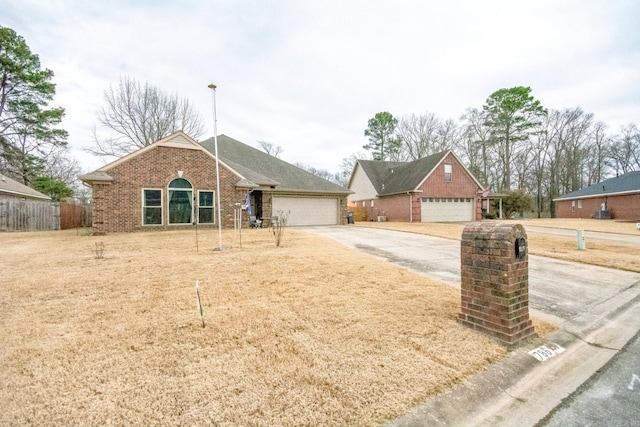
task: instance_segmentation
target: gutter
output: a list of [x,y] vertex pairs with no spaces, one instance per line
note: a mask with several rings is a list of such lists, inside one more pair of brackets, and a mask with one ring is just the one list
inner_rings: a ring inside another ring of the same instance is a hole
[[584,199],[602,197],[625,195],[637,193],[640,193],[640,189],[635,189],[637,190],[632,190],[616,192],[612,193],[600,193],[588,195],[571,197],[560,197],[552,199],[554,201],[559,201]]

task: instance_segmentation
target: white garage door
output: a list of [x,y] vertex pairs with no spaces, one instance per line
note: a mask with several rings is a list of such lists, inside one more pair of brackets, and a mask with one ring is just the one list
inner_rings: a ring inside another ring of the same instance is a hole
[[421,222],[461,222],[472,221],[475,219],[474,210],[474,199],[468,198],[422,198],[421,211]]
[[304,225],[334,225],[338,224],[338,198],[296,197],[274,196],[272,200],[272,209],[273,215],[277,215],[277,211],[289,212],[289,225],[295,226]]

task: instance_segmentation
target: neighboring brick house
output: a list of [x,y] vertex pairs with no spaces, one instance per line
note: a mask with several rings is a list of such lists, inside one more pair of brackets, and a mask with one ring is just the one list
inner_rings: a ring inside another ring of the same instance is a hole
[[601,182],[554,199],[556,203],[556,217],[561,218],[593,218],[606,219],[610,218],[619,220],[640,221],[640,171],[634,171]]
[[409,162],[398,162],[367,160],[357,160],[347,188],[354,192],[348,197],[349,203],[358,208],[367,210],[366,220],[374,221],[379,220],[407,222],[459,222],[480,220],[482,216],[481,196],[483,187],[450,149],[424,158]]
[[[78,178],[93,189],[93,227],[96,234],[150,230],[187,228],[197,224],[204,227],[217,225],[216,184],[216,164],[213,138],[199,143],[182,132],[178,132]],[[234,213],[244,205],[248,194],[252,214],[258,218],[271,219],[278,211],[289,212],[289,225],[346,224],[347,200],[348,190],[224,135],[219,135],[218,144],[222,227],[229,228],[234,226]],[[245,226],[249,224],[249,214],[245,211],[243,221]]]

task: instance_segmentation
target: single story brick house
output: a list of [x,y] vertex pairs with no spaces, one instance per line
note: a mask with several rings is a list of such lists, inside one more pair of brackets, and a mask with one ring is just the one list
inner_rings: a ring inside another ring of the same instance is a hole
[[374,221],[379,220],[406,222],[456,222],[473,221],[482,219],[482,195],[483,187],[480,183],[451,150],[448,150],[410,162],[401,162],[366,160],[358,160],[351,175],[347,189],[354,192],[348,196],[349,203],[357,208],[366,208],[366,220]]
[[[196,225],[205,227],[217,225],[216,186],[216,167],[214,138],[198,143],[183,132],[177,132],[78,178],[93,189],[93,227],[96,234],[150,230],[180,229]],[[235,212],[249,201],[251,214],[259,218],[271,219],[278,211],[289,212],[289,225],[325,225],[346,223],[348,190],[270,155],[224,135],[217,137],[218,143],[222,228],[233,228]],[[243,215],[243,226],[249,225],[248,208]]]
[[633,171],[598,183],[554,199],[556,203],[556,217],[561,218],[586,218],[613,219],[635,221],[640,221],[640,171]]

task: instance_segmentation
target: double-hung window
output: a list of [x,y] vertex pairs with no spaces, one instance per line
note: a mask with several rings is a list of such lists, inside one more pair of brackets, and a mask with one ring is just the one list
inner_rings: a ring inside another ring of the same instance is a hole
[[450,164],[444,164],[444,181],[447,182],[451,182],[452,180],[452,165]]
[[214,201],[215,199],[213,191],[200,190],[198,193],[198,224],[212,224],[215,222],[214,209]]
[[162,189],[143,189],[143,195],[142,200],[143,204],[142,209],[143,220],[143,225],[162,225]]

